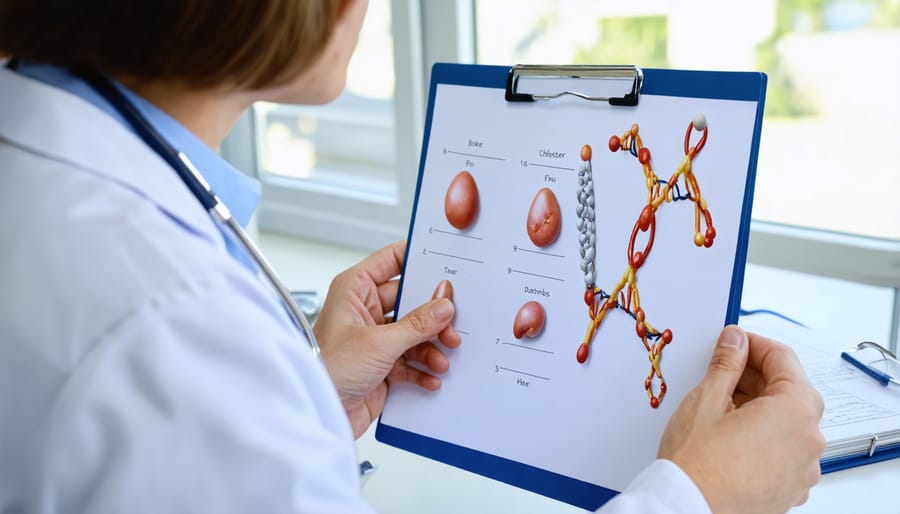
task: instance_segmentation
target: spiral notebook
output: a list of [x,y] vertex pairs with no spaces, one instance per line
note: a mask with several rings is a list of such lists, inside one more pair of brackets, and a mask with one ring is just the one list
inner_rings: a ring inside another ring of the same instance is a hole
[[439,392],[430,393],[408,384],[393,387],[375,434],[379,441],[584,508],[595,509],[623,489],[638,472],[655,458],[659,438],[676,405],[701,380],[721,326],[738,321],[766,79],[762,73],[681,71],[620,66],[496,66],[436,64],[433,71],[417,189],[396,313],[399,317],[438,294],[452,296],[457,308],[454,326],[463,339],[460,348],[447,351],[451,364]]

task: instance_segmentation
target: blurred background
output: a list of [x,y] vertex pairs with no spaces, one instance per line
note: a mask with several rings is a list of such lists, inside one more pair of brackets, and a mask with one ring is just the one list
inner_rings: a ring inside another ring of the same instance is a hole
[[373,0],[349,73],[346,92],[333,104],[314,108],[258,103],[242,120],[221,149],[224,156],[263,182],[264,195],[257,219],[262,244],[287,248],[295,242],[312,244],[295,251],[338,252],[351,258],[406,236],[417,176],[430,67],[436,61],[495,64],[635,64],[646,67],[767,72],[769,79],[757,174],[750,253],[743,298],[744,308],[771,308],[851,343],[864,338],[897,345],[900,310],[900,50],[900,0],[686,0],[627,2],[572,0]]

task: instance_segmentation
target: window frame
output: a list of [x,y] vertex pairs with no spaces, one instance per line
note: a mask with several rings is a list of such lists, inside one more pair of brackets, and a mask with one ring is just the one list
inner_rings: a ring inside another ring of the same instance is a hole
[[[219,150],[222,155],[240,169],[261,181],[263,196],[255,217],[259,229],[342,245],[372,250],[406,237],[418,173],[418,149],[421,145],[425,96],[422,48],[422,18],[419,0],[391,0],[392,31],[396,80],[394,97],[404,100],[393,102],[395,140],[396,196],[341,188],[341,186],[302,181],[261,173],[259,166],[260,151],[257,145],[258,127],[254,107],[244,113]],[[346,121],[346,131],[378,130]]]

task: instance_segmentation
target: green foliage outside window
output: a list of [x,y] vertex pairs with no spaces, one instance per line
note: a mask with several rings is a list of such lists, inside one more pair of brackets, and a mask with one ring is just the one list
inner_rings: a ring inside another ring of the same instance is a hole
[[668,25],[666,16],[639,16],[629,17],[602,18],[598,22],[598,37],[590,47],[578,48],[573,59],[575,64],[630,64],[638,62],[645,67],[665,67],[669,66],[668,55]]
[[[796,117],[814,115],[816,111],[815,106],[803,94],[794,83],[778,52],[778,45],[783,38],[793,33],[806,32],[826,32],[830,30],[889,29],[900,29],[900,0],[779,0],[776,5],[775,28],[771,36],[757,46],[757,67],[769,75],[766,103],[766,116],[771,117]],[[832,23],[843,21],[836,18],[833,12],[838,9],[843,9],[863,15],[855,27],[828,27],[827,22],[830,11],[832,16]]]
[[[756,47],[756,68],[768,74],[766,117],[802,117],[815,115],[817,111],[814,101],[807,96],[796,83],[779,50],[779,44],[788,36],[803,33],[820,33],[842,30],[900,30],[900,0],[776,0],[774,31]],[[639,63],[644,67],[670,67],[668,56],[668,17],[663,15],[600,18],[596,23],[597,36],[591,44],[577,48],[571,61],[577,64],[626,64]],[[558,12],[551,11],[537,20],[528,36],[520,42],[520,50],[540,40],[541,34],[551,29],[558,20]]]

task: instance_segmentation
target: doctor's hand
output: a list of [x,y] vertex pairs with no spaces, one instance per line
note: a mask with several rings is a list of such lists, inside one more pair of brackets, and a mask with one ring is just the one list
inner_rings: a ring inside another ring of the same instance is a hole
[[673,461],[690,476],[703,494],[713,513],[761,513],[782,512],[807,501],[809,489],[820,479],[819,459],[826,445],[817,425],[824,409],[823,400],[810,383],[792,350],[767,338],[747,333],[735,326],[728,326],[721,333],[705,378],[684,400],[673,415],[661,439],[658,456]]
[[[449,349],[460,345],[460,337],[450,324],[455,313],[451,294],[439,294],[442,288],[435,294],[436,298],[410,312],[395,323],[386,323],[386,314],[393,311],[398,290],[398,276],[401,271],[406,245],[401,241],[385,247],[339,275],[332,281],[323,308],[313,328],[321,348],[323,360],[336,387],[356,437],[361,436],[382,411],[389,385],[400,382],[411,382],[431,391],[439,389],[442,381],[436,375],[446,371],[450,365],[447,357],[431,340],[436,337]],[[421,364],[421,369],[411,366],[410,362]],[[444,291],[451,290],[442,283]]]

